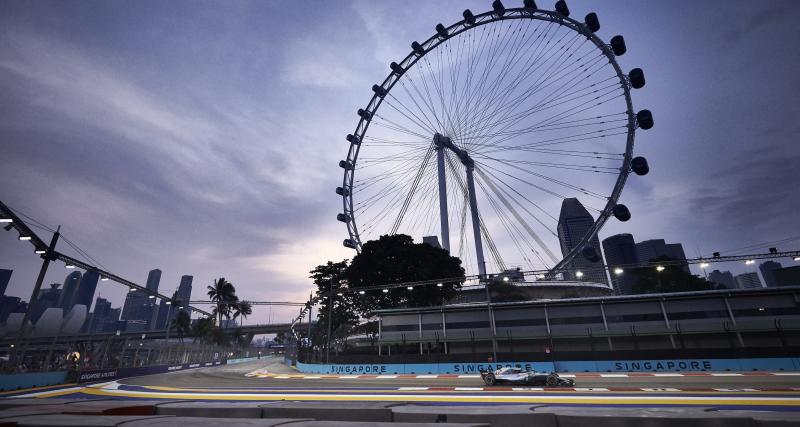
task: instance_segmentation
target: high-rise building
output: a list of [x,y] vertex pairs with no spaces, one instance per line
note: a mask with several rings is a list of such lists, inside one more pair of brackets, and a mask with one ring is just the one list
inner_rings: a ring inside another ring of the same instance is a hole
[[[192,287],[193,276],[189,275],[183,275],[182,277],[175,297],[177,306],[173,308],[170,321],[175,320],[182,306],[188,306],[191,299]],[[188,312],[188,310],[183,310]]]
[[749,272],[747,273],[740,274],[735,277],[737,283],[737,287],[741,289],[762,288],[763,286],[756,272]]
[[6,322],[10,314],[15,313],[24,313],[28,308],[28,303],[22,300],[18,297],[2,296],[0,299],[0,322]]
[[635,264],[639,262],[633,236],[630,234],[619,234],[608,237],[602,241],[603,252],[608,266],[615,295],[629,295],[634,293],[633,289],[635,285],[635,276],[630,272],[625,272],[623,268],[621,274],[616,274],[615,269],[628,264]]
[[[664,239],[652,239],[636,243],[637,256],[638,256],[640,262],[648,262],[663,257],[667,257],[672,259],[685,261],[687,259],[681,243],[674,243],[670,244],[666,243]],[[688,265],[682,265],[681,268],[688,273],[690,272]]]
[[63,309],[65,314],[69,312],[75,304],[78,289],[81,281],[82,273],[78,271],[74,271],[65,278],[58,306]]
[[154,269],[149,272],[146,284],[146,288],[151,291],[156,292],[158,291],[159,284],[162,272],[160,269]]
[[800,266],[793,266],[791,267],[782,268],[774,272],[775,282],[775,286],[800,286]]
[[81,304],[87,306],[87,313],[91,306],[100,276],[99,272],[96,270],[88,270],[83,275],[78,288],[74,304]]
[[733,275],[730,271],[725,271],[715,270],[708,274],[707,279],[711,282],[715,283],[729,289],[733,289],[737,288],[737,283]]
[[13,270],[5,269],[0,269],[0,297],[4,296],[12,274]]
[[127,293],[121,316],[121,320],[128,322],[127,331],[133,331],[146,330],[151,318],[152,308],[152,304],[147,294],[138,290],[134,290]]
[[[562,203],[557,229],[562,255],[566,256],[573,248],[577,247],[579,243],[587,234],[594,223],[594,219],[577,198],[565,198]],[[566,266],[567,270],[564,274],[565,280],[578,280],[608,285],[608,281],[602,259],[602,253],[598,237],[594,235],[587,245],[592,247],[599,258],[597,262],[589,261],[581,252]],[[580,271],[582,275],[577,274]]]
[[775,276],[775,272],[783,267],[780,263],[773,261],[767,261],[760,264],[759,269],[765,285],[767,287],[773,287],[777,286]]
[[31,322],[35,324],[44,312],[49,308],[57,307],[60,299],[61,299],[62,289],[58,288],[62,285],[59,283],[54,283],[50,285],[49,289],[44,289],[40,290],[36,303],[33,307],[34,312],[31,313]]

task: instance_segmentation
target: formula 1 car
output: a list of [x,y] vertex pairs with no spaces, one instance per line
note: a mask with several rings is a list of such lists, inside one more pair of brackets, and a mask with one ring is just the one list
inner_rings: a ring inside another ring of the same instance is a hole
[[560,378],[556,372],[538,372],[531,370],[524,370],[520,368],[510,367],[504,367],[493,372],[485,371],[481,371],[481,377],[487,386],[492,386],[496,384],[536,385],[542,385],[550,387],[570,387],[574,386],[574,379]]

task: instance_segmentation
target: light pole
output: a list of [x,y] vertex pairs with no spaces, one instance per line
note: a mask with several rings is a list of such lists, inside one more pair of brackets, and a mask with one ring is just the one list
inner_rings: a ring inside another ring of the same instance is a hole
[[498,363],[497,356],[497,346],[496,331],[494,317],[491,307],[491,296],[489,286],[489,281],[485,281],[485,286],[487,301],[487,311],[489,318],[492,339],[492,343],[493,359],[494,363]]
[[326,350],[325,364],[329,364],[330,342],[331,330],[333,311],[333,294],[332,290],[333,286],[333,278],[329,282],[328,302],[329,306],[327,324]]

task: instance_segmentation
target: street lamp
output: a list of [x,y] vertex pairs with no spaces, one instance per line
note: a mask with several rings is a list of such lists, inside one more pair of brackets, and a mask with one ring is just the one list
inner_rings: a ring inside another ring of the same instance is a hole
[[101,281],[107,281],[110,279],[107,277],[103,276],[101,279]]
[[796,257],[794,257],[793,260],[799,262],[800,262],[800,256]]
[[443,283],[437,283],[437,284],[436,286],[441,288],[442,286],[443,288]]
[[745,263],[746,265],[750,265],[755,263],[755,260],[746,260]]
[[382,291],[383,293],[387,293],[390,291],[387,289],[383,289]]
[[624,270],[622,268],[618,267],[617,266],[614,270],[614,274],[616,275],[620,275],[623,274]]
[[576,277],[579,278],[583,277],[584,273],[580,271],[577,271],[575,274]]
[[19,238],[20,241],[30,241],[32,238],[29,236],[20,235]]
[[9,218],[0,218],[0,223],[12,223],[13,221],[13,219]]
[[41,254],[39,255],[46,253],[46,251],[44,250],[35,250],[34,253],[37,254]]
[[413,286],[407,286],[407,287],[406,289],[410,291],[413,290]]
[[509,277],[505,276],[502,278],[503,282],[508,282],[510,280]]
[[709,263],[701,263],[700,266],[701,268],[705,268],[709,267]]
[[656,267],[656,270],[659,272],[664,271],[665,267],[664,267],[660,265]]
[[77,267],[71,264],[66,264],[65,267],[67,269],[74,269]]
[[365,291],[361,290],[357,293],[359,293],[359,295],[364,295],[365,293]]

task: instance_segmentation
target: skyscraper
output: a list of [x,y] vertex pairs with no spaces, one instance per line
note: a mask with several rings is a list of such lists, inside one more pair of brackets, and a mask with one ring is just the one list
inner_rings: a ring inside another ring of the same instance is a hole
[[725,287],[729,289],[733,289],[737,288],[737,283],[733,275],[730,271],[726,271],[722,272],[719,270],[715,270],[708,274],[707,279],[712,282]]
[[191,299],[192,286],[193,276],[189,275],[183,275],[181,279],[177,292],[176,299],[183,305],[187,305]]
[[74,271],[65,278],[59,301],[57,306],[63,309],[65,314],[69,312],[75,304],[78,289],[81,281],[82,273],[78,271]]
[[[577,198],[565,198],[562,203],[557,229],[562,255],[566,256],[581,240],[589,231],[594,222],[593,218]],[[565,280],[578,280],[608,285],[599,239],[595,235],[587,245],[593,247],[600,260],[593,262],[587,259],[580,253],[566,266],[568,271],[564,273]],[[579,271],[583,274],[580,278],[576,276]]]
[[[667,244],[664,239],[652,239],[636,243],[637,256],[638,256],[640,262],[646,262],[663,257],[666,257],[677,260],[687,260],[681,243]],[[688,265],[682,265],[681,267],[685,272],[690,273]]]
[[158,291],[159,284],[162,272],[160,269],[154,269],[149,272],[146,284],[146,288],[151,291],[156,292]]
[[121,315],[121,319],[129,323],[125,330],[134,331],[146,330],[150,320],[151,312],[151,305],[148,297],[144,292],[137,290],[129,291],[126,296]]
[[762,284],[756,272],[750,272],[736,275],[735,277],[738,286],[737,287],[741,289],[762,288]]
[[608,237],[602,241],[603,250],[614,288],[615,295],[626,295],[633,294],[633,290],[635,283],[635,278],[631,272],[625,272],[623,268],[622,274],[615,274],[614,270],[616,267],[628,264],[635,264],[639,262],[633,237],[631,234],[619,234]]
[[0,297],[4,296],[12,274],[13,270],[4,269],[0,269]]
[[49,289],[43,289],[38,293],[37,303],[33,306],[34,310],[31,314],[31,322],[35,324],[44,312],[49,308],[57,307],[63,290],[58,288],[62,285],[59,283],[54,283],[50,285]]
[[776,271],[782,269],[783,267],[780,263],[773,261],[767,261],[760,264],[759,268],[766,287],[773,287],[777,286],[776,279],[775,275]]
[[84,304],[87,308],[87,312],[91,308],[92,302],[100,276],[98,270],[88,270],[83,275],[78,288],[74,304]]

